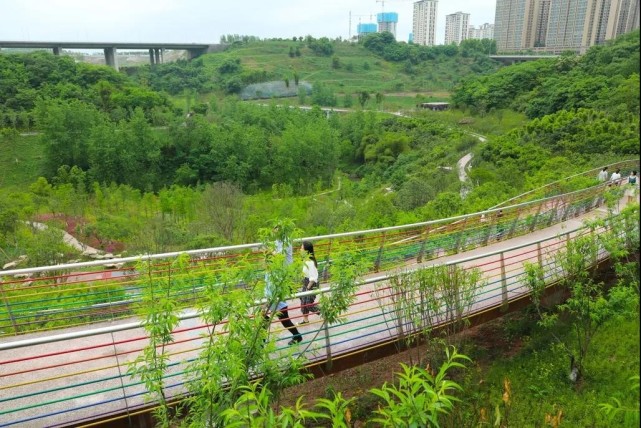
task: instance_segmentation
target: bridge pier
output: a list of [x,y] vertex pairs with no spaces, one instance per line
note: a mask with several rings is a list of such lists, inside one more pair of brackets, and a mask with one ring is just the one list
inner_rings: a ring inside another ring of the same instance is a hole
[[149,50],[150,64],[152,65],[164,63],[164,48],[150,48]]
[[118,67],[116,55],[117,51],[115,47],[112,47],[108,48],[104,48],[104,53],[106,65],[107,65],[113,68],[117,71],[118,71]]
[[60,47],[54,47],[53,50],[53,55],[58,56],[60,55],[62,48]]

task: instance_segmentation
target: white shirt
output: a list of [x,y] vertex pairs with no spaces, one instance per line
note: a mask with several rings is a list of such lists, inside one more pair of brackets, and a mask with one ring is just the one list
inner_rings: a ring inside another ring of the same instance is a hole
[[600,181],[606,181],[607,179],[607,170],[603,170],[599,172],[597,179]]
[[615,172],[611,175],[610,181],[616,181],[620,179],[622,174]]
[[304,277],[308,278],[311,281],[318,283],[318,271],[312,260],[306,260],[303,266],[303,271]]

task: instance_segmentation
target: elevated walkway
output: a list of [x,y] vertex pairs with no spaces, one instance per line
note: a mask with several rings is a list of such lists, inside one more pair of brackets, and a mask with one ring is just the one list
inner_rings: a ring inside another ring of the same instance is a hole
[[[314,241],[321,267],[330,265],[337,244],[349,244],[367,258],[371,270],[364,276],[343,323],[328,325],[313,315],[310,324],[300,327],[305,339],[295,351],[307,358],[309,368],[339,369],[350,356],[358,355],[361,359],[423,328],[399,310],[399,297],[389,283],[401,271],[423,269],[442,264],[481,271],[481,279],[465,316],[478,317],[491,312],[500,313],[528,296],[524,282],[524,262],[537,263],[544,268],[546,279],[551,283],[563,275],[552,256],[569,240],[588,232],[582,225],[585,220],[606,215],[604,200],[607,183],[571,192],[575,177],[570,177],[512,200],[509,204],[479,213],[431,222],[308,238]],[[125,423],[146,409],[144,385],[127,374],[128,365],[149,341],[141,323],[131,312],[132,302],[138,300],[146,279],[130,266],[141,258],[125,258],[108,262],[124,264],[122,269],[103,270],[103,261],[5,271],[1,279],[3,310],[0,314],[0,427],[13,426],[46,427],[67,426],[94,426],[97,420]],[[185,375],[188,363],[196,357],[211,329],[191,307],[206,279],[201,273],[215,270],[223,257],[231,264],[242,257],[260,269],[260,243],[190,251],[190,266],[184,276],[173,279],[183,287],[184,307],[167,351],[171,354],[169,368],[165,375],[167,397],[179,397],[186,392]],[[158,281],[168,278],[168,265],[179,253],[146,256]],[[274,358],[287,351],[287,342],[292,337],[276,323],[270,326],[278,347]],[[441,305],[422,321],[435,328],[448,321],[445,306]],[[299,294],[288,300],[289,312],[294,322],[300,321]],[[638,169],[639,160],[616,164],[624,170]],[[331,280],[321,283],[321,293],[332,293]],[[595,177],[599,169],[583,173],[579,178]],[[419,295],[411,294],[417,298],[415,310],[420,314]],[[602,249],[598,259],[608,258]],[[220,327],[215,333],[226,334]]]

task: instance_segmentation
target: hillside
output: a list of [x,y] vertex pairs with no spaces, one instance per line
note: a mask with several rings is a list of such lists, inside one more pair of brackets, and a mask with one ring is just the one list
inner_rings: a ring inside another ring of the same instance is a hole
[[[397,60],[386,60],[385,50],[376,51],[376,46],[368,48],[363,43],[307,39],[297,41],[287,40],[250,41],[246,43],[234,43],[224,52],[207,54],[190,63],[180,62],[152,67],[147,65],[128,69],[127,73],[140,83],[149,82],[154,89],[166,91],[174,95],[183,95],[185,90],[193,91],[201,95],[212,94],[219,96],[235,92],[249,84],[270,81],[288,81],[293,84],[298,80],[321,86],[338,98],[333,101],[338,105],[345,106],[344,98],[346,94],[357,94],[364,91],[372,94],[379,93],[400,106],[414,106],[417,97],[429,100],[442,100],[448,98],[450,89],[467,76],[489,73],[500,68],[499,64],[489,59],[482,46],[469,43],[461,48],[454,46],[428,48],[415,46],[411,49],[424,49],[416,54],[396,55]],[[385,41],[382,46],[404,48],[408,44]]]
[[[2,226],[4,258],[37,251],[37,240],[28,241],[19,221],[55,213],[66,224],[83,224],[80,237],[99,237],[105,242],[119,242],[132,251],[170,251],[252,241],[270,219],[288,217],[309,235],[409,223],[477,211],[565,175],[638,154],[638,117],[632,121],[633,104],[622,103],[610,110],[601,91],[595,101],[582,97],[589,110],[566,110],[562,104],[557,112],[521,126],[522,115],[508,109],[470,104],[449,112],[416,112],[400,117],[375,111],[396,109],[389,98],[398,84],[404,85],[400,94],[412,107],[416,101],[413,85],[420,79],[407,71],[426,69],[441,77],[457,69],[470,73],[456,90],[473,100],[487,92],[483,87],[503,87],[507,98],[522,98],[516,88],[525,76],[535,76],[526,93],[531,105],[540,104],[551,94],[538,89],[553,72],[580,88],[585,81],[582,62],[563,56],[550,65],[547,61],[500,68],[486,75],[472,74],[473,68],[482,66],[488,58],[464,45],[423,49],[381,39],[360,45],[328,40],[267,41],[233,44],[226,52],[206,55],[196,60],[125,70],[120,74],[108,68],[75,63],[68,58],[42,54],[0,56],[8,78],[0,86],[5,128],[35,127],[38,135],[24,138],[14,128],[0,131],[0,143],[3,147],[0,204],[11,209]],[[262,105],[240,101],[233,91],[247,84],[285,78],[315,83],[310,95],[294,97],[290,103],[334,105],[350,101],[353,113],[328,115],[316,107],[309,110],[282,108],[283,100],[259,101]],[[595,72],[624,61],[635,41],[623,39],[624,48],[616,44],[585,54]],[[452,168],[470,150],[475,154],[465,197],[461,197],[461,184]],[[612,80],[612,86],[620,95],[638,73],[628,71]],[[467,123],[490,138],[483,144],[460,128],[463,114]],[[432,86],[446,93],[451,83],[443,77]],[[184,109],[174,103],[181,98],[187,103]]]

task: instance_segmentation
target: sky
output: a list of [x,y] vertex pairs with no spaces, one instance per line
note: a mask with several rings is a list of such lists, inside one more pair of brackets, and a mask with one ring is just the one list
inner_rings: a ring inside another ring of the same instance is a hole
[[[91,0],[0,0],[0,41],[162,42],[167,43],[219,43],[222,34],[252,35],[262,38],[303,36],[310,35],[314,37],[347,38],[350,34],[349,16],[351,10],[351,35],[355,35],[357,23],[375,22],[377,12],[398,12],[397,41],[407,41],[412,29],[412,9],[414,0],[333,0]],[[476,26],[494,22],[496,0],[439,0],[438,5],[436,43],[444,43],[445,15],[461,11],[470,14],[470,24]]]

